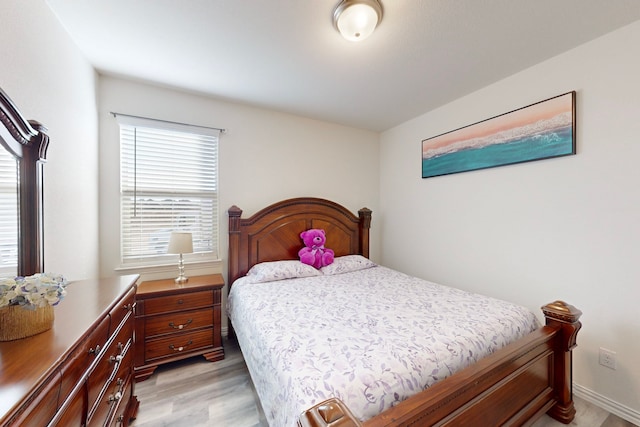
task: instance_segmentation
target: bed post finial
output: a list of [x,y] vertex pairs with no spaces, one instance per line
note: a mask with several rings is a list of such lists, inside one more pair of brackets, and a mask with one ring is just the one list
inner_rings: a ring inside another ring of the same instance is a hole
[[360,242],[359,240],[360,250],[361,254],[369,259],[369,239],[372,210],[364,207],[358,211],[359,219],[359,226]]
[[562,301],[556,301],[541,307],[546,319],[546,325],[559,329],[559,339],[562,340],[562,351],[555,353],[554,364],[556,368],[554,373],[554,377],[557,403],[548,411],[548,415],[561,422],[568,424],[574,419],[576,412],[572,396],[572,351],[576,346],[576,336],[582,325],[579,319],[582,313],[579,309]]
[[361,224],[363,228],[368,229],[370,228],[371,218],[372,212],[369,208],[364,207],[358,211],[359,216]]
[[229,225],[229,232],[239,232],[239,224],[241,216],[243,211],[235,205],[234,205],[228,209]]

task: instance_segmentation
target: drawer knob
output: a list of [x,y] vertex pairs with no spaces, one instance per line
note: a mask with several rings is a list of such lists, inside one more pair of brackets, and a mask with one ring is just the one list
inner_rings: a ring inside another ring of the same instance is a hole
[[109,396],[108,401],[111,402],[115,402],[119,401],[122,397],[122,393],[119,391],[114,394]]
[[189,319],[185,324],[175,325],[174,322],[170,322],[168,326],[174,329],[181,330],[187,326],[192,323],[193,319]]
[[90,348],[88,353],[96,355],[100,352],[101,348],[101,347],[98,343],[95,348]]
[[119,363],[123,359],[123,355],[119,354],[115,356],[111,356],[109,360],[111,361],[109,362],[114,362]]
[[173,344],[169,345],[169,348],[177,352],[180,352],[184,350],[185,348],[193,343],[192,340],[190,340],[183,346],[175,347]]

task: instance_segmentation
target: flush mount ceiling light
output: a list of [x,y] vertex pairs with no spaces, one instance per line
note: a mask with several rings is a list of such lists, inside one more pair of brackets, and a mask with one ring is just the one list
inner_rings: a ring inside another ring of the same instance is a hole
[[378,0],[342,0],[336,7],[333,14],[333,21],[334,25],[344,38],[351,41],[360,41],[365,39],[371,34],[382,19],[382,6]]

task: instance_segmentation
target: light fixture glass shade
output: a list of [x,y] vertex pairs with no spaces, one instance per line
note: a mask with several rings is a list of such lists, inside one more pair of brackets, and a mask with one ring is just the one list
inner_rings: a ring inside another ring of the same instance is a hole
[[172,254],[178,254],[191,253],[193,252],[192,233],[188,232],[175,232],[174,230],[171,234],[169,243],[167,253]]
[[376,0],[342,0],[338,5],[334,11],[334,25],[345,39],[352,41],[359,41],[363,40],[372,34],[382,17],[382,9],[380,3]]

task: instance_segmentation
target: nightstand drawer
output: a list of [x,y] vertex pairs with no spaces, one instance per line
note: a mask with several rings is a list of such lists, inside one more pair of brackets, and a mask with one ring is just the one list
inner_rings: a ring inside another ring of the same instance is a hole
[[213,305],[214,300],[213,295],[213,291],[200,291],[198,292],[194,292],[147,299],[145,302],[144,314],[148,315],[160,313],[166,313],[176,311],[181,311],[209,306]]
[[165,338],[145,342],[145,359],[148,361],[165,357],[177,356],[183,353],[186,353],[213,346],[213,328],[189,333],[173,335]]
[[214,312],[210,307],[204,309],[194,310],[186,312],[177,312],[165,315],[161,315],[145,318],[145,337],[149,338],[157,336],[184,331],[189,331],[205,327],[209,327],[213,326],[214,318]]

